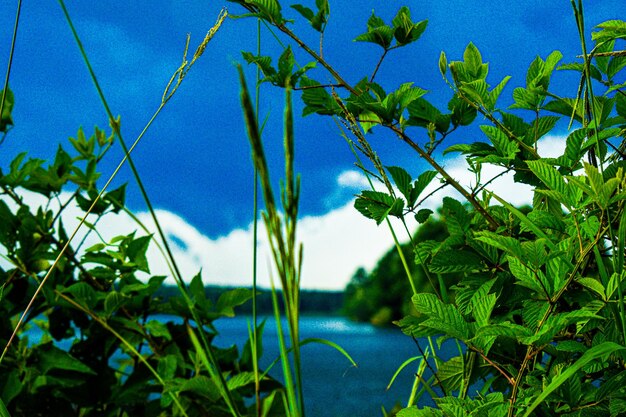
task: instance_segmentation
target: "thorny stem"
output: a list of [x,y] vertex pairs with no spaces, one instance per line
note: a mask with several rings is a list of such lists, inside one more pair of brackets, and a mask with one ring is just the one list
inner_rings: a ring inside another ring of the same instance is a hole
[[[393,131],[406,143],[411,147],[434,168],[441,174],[443,178],[465,198],[486,220],[492,229],[497,229],[498,223],[476,199],[462,186],[445,171],[429,154],[416,143],[401,129],[396,126],[386,124],[382,124]],[[330,64],[326,61],[301,40],[290,30],[282,23],[275,26],[288,36],[325,68],[329,71],[332,76],[349,91],[353,94],[358,95],[357,91],[341,77]],[[522,143],[520,145],[536,156],[534,149],[523,143],[507,129],[505,133],[517,141]],[[485,114],[486,117],[494,120],[494,123],[499,123],[492,115]],[[481,113],[486,113],[480,108]]]
[[423,149],[409,137],[404,131],[397,127],[393,126],[386,126],[393,131],[406,143],[412,148],[434,168],[444,179],[448,183],[460,193],[461,193],[466,200],[482,215],[489,224],[491,228],[496,229],[499,227],[498,223],[477,200],[473,195],[468,192],[465,188],[449,175],[447,171],[440,165]]
[[347,89],[353,94],[358,95],[357,91],[340,76],[330,64],[322,57],[313,50],[301,40],[289,29],[283,24],[277,24],[276,26],[280,31],[284,33],[297,43],[297,44],[309,54],[318,62],[327,69],[332,76],[343,86]]

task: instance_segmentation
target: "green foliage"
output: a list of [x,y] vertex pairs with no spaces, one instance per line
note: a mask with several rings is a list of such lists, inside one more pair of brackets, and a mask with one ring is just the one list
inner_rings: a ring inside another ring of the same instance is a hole
[[[274,68],[271,57],[244,52],[243,58],[263,71],[263,81],[286,89],[285,130],[286,178],[280,192],[281,213],[273,193],[256,114],[241,70],[242,102],[254,163],[263,189],[266,211],[264,215],[282,292],[271,291],[286,386],[282,387],[258,369],[264,323],[254,327],[240,357],[237,347],[218,349],[211,345],[215,319],[234,316],[236,308],[257,295],[246,289],[233,289],[215,298],[207,297],[199,273],[177,298],[157,296],[165,277],[151,276],[146,252],[153,238],[131,232],[86,248],[71,242],[61,216],[70,203],[93,215],[86,227],[97,234],[97,219],[124,210],[125,187],[99,195],[97,166],[119,136],[119,123],[109,114],[114,131],[108,136],[98,129],[89,139],[81,129],[71,141],[72,151],[60,147],[49,163],[20,154],[0,170],[0,242],[8,266],[0,267],[0,341],[7,347],[0,360],[0,415],[116,416],[200,415],[304,415],[300,345],[313,341],[341,349],[328,340],[300,340],[298,330],[301,250],[295,242],[300,185],[293,168],[293,89],[302,89],[303,113],[337,117],[353,137],[348,140],[367,159],[368,166],[359,159],[358,166],[382,186],[360,192],[354,208],[380,225],[392,216],[404,223],[410,214],[422,225],[408,242],[385,255],[371,273],[359,270],[346,290],[345,312],[353,318],[383,324],[393,321],[411,338],[439,336],[438,343],[452,338],[459,347],[457,356],[424,360],[431,374],[426,378],[421,364],[407,407],[396,413],[402,417],[454,416],[623,415],[626,410],[626,392],[623,388],[626,330],[624,250],[626,238],[626,180],[624,173],[626,111],[625,84],[616,83],[626,69],[626,57],[620,47],[626,37],[626,22],[614,19],[600,24],[592,34],[593,48],[588,49],[581,2],[571,1],[583,51],[582,61],[560,64],[564,57],[558,50],[531,61],[523,84],[512,89],[513,104],[506,110],[498,103],[512,79],[508,76],[490,85],[489,68],[476,44],[468,43],[461,60],[450,60],[442,51],[437,66],[451,92],[443,110],[426,99],[427,91],[409,80],[390,90],[373,80],[391,51],[416,43],[426,28],[427,20],[414,22],[408,7],[401,7],[389,25],[373,12],[357,42],[373,43],[384,50],[371,74],[350,74],[360,82],[350,85],[325,59],[290,30],[279,0],[230,0],[282,33],[312,57],[313,63],[298,66],[291,46],[285,46]],[[416,179],[403,166],[384,165],[366,138],[375,129],[390,131],[428,166]],[[517,208],[489,189],[494,178],[484,178],[486,164],[498,168],[535,191],[531,207]],[[458,183],[434,157],[445,141],[445,153],[458,152],[465,157],[475,178],[470,188]],[[297,4],[291,7],[321,35],[329,24],[330,6],[327,0],[315,0],[316,10]],[[458,197],[444,197],[438,219],[420,203],[435,178],[458,193]],[[563,153],[556,158],[543,156],[541,138],[559,131],[569,125]],[[562,97],[551,90],[551,81],[561,71],[580,72],[580,82]],[[8,339],[31,301],[24,325],[41,328],[41,340],[29,340],[28,331],[21,331],[11,346]],[[452,136],[479,119],[483,140],[449,142]],[[13,94],[7,90],[0,118],[3,141],[12,121]],[[328,86],[309,77],[309,71],[325,69],[333,80]],[[433,408],[417,404],[419,384],[433,398]],[[26,204],[26,193],[38,194],[48,202],[38,207]],[[175,73],[176,89],[189,67],[185,65]],[[158,321],[155,314],[177,315],[179,321]],[[284,334],[279,316],[284,308],[289,330]],[[203,43],[190,64],[203,52]]]
[[[77,415],[92,416],[135,415],[139,416],[228,414],[223,393],[208,370],[199,367],[201,361],[187,334],[192,316],[188,305],[178,296],[165,298],[158,295],[165,277],[151,276],[146,254],[153,236],[139,236],[133,232],[84,248],[80,242],[70,245],[55,265],[41,296],[35,299],[24,326],[0,363],[0,414],[7,416],[35,415],[60,416]],[[3,196],[0,202],[0,240],[6,261],[0,271],[2,286],[0,302],[0,344],[6,346],[19,316],[26,308],[38,285],[67,241],[68,233],[63,223],[64,211],[73,205],[84,212],[94,203],[89,232],[96,236],[98,219],[125,211],[125,186],[106,193],[98,200],[98,162],[106,156],[115,138],[96,128],[94,134],[88,138],[82,130],[70,140],[71,152],[60,146],[50,164],[21,154],[1,168],[0,187]],[[202,322],[193,325],[194,331],[205,331],[210,339],[215,335],[212,324],[217,318],[234,316],[236,308],[253,297],[251,290],[239,288],[221,293],[213,302],[206,298],[201,278],[198,274],[189,287],[195,309]],[[226,349],[213,348],[221,371],[237,408],[245,411],[251,394],[250,365],[234,346]],[[270,393],[280,385],[265,376],[260,391]],[[30,206],[34,193],[44,196],[44,204]],[[35,328],[42,337],[33,337]]]
[[[357,164],[381,186],[360,192],[354,208],[380,225],[391,216],[404,221],[408,214],[424,224],[408,243],[385,255],[371,274],[359,269],[346,291],[346,312],[355,319],[375,321],[393,318],[406,334],[413,337],[440,336],[460,343],[459,354],[445,361],[437,357],[431,365],[433,376],[427,381],[417,380],[407,408],[398,412],[398,416],[439,416],[622,415],[626,409],[625,393],[611,389],[623,373],[626,324],[623,281],[626,222],[624,207],[626,181],[623,170],[626,112],[625,85],[616,83],[626,66],[626,58],[619,48],[626,35],[626,23],[617,19],[600,24],[592,34],[593,48],[587,48],[581,2],[572,2],[583,50],[582,61],[560,63],[565,57],[557,50],[532,60],[522,84],[512,88],[512,105],[507,109],[498,104],[512,80],[508,75],[491,86],[488,65],[476,44],[468,43],[461,60],[451,60],[442,52],[437,66],[451,90],[447,108],[441,109],[427,100],[424,90],[408,81],[391,91],[372,80],[391,51],[415,42],[426,28],[426,21],[414,23],[407,7],[402,7],[390,25],[373,12],[367,23],[367,30],[354,40],[378,45],[384,51],[371,75],[350,75],[361,82],[351,86],[327,61],[304,47],[335,79],[332,92],[309,77],[300,78],[305,116],[313,113],[340,118],[355,138],[353,143],[369,162]],[[428,168],[415,181],[406,168],[383,164],[365,136],[375,129],[387,129],[410,147]],[[475,180],[470,188],[463,187],[435,158],[435,150],[455,133],[479,120],[483,139],[448,143],[444,153],[459,152],[465,156]],[[489,189],[493,178],[485,178],[484,165],[495,166],[535,190],[531,207],[517,208]],[[463,201],[445,196],[437,224],[418,199],[436,176],[443,186],[456,189]],[[542,137],[560,134],[564,125],[570,125],[562,155],[548,158],[542,155]],[[553,93],[551,79],[563,71],[579,71],[581,82],[564,95]],[[435,407],[414,407],[418,384],[434,397]],[[444,229],[434,237],[423,234],[435,224]],[[403,261],[412,257],[416,262],[411,269]],[[315,12],[304,11],[303,15],[310,21]],[[440,397],[429,386],[438,385]],[[419,134],[426,132],[426,144]]]
[[367,32],[356,37],[354,41],[368,42],[376,44],[387,50],[391,49],[394,37],[397,43],[395,47],[403,46],[413,42],[417,41],[425,30],[428,22],[425,20],[415,23],[411,19],[410,10],[406,7],[402,7],[393,19],[391,26],[385,24],[384,21],[373,12],[367,23]]

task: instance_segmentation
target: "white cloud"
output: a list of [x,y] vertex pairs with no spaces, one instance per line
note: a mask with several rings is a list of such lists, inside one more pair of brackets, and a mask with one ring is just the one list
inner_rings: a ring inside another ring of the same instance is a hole
[[[371,270],[382,255],[393,246],[393,240],[386,224],[378,226],[371,220],[365,218],[353,208],[351,202],[320,216],[308,216],[301,218],[298,224],[298,238],[304,245],[302,288],[342,290],[356,269],[361,266]],[[252,284],[252,226],[236,229],[224,236],[212,240],[176,213],[157,209],[157,216],[169,240],[177,262],[185,280],[190,280],[200,269],[205,283],[225,285],[248,286]],[[492,182],[489,188],[501,197],[515,205],[529,203],[532,199],[532,189],[522,184],[514,183],[511,175],[505,175]],[[141,228],[127,215],[122,213],[118,215],[108,215],[98,222],[98,229],[106,240]],[[271,255],[264,228],[260,222],[258,252],[258,283],[263,286],[268,286],[271,267]],[[475,180],[473,174],[469,173],[464,158],[456,157],[446,161],[445,166],[451,176],[467,187]],[[152,245],[148,254],[152,274],[163,274],[170,275],[165,263],[156,246]],[[561,136],[544,139],[540,144],[541,153],[554,156],[562,152],[565,142]],[[356,171],[346,171],[336,179],[340,185],[362,186],[366,178]],[[434,210],[439,207],[444,196],[449,195],[459,197],[452,188],[448,187],[434,195],[423,205]],[[78,224],[79,208],[69,207],[64,219],[67,230],[71,230]],[[483,166],[483,181],[498,174],[500,169],[489,166]],[[46,203],[42,197],[29,193],[27,197],[30,206],[38,206]],[[148,213],[138,213],[137,217],[151,230],[156,230]],[[393,222],[396,232],[401,239],[406,240],[404,229],[399,222]],[[97,237],[93,233],[88,236],[85,247],[97,242]],[[408,226],[411,231],[415,229],[416,223],[413,219]],[[78,240],[85,235],[86,230],[78,234]],[[65,201],[69,195],[63,195],[60,201]],[[438,185],[431,184],[431,190]]]
[[346,170],[341,173],[337,178],[337,183],[340,187],[349,188],[355,188],[360,189],[369,187],[369,183],[367,179],[363,173],[359,171],[355,170]]

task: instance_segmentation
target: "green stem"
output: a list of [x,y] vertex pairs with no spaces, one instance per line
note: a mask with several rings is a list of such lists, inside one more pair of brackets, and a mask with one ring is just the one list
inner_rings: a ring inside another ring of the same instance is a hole
[[[0,122],[1,122],[5,104],[6,98],[8,91],[8,87],[14,52],[15,47],[20,16],[22,0],[18,0],[16,13],[12,38],[9,56],[2,93],[2,96],[0,100]],[[3,142],[0,140],[0,144]]]
[[[127,159],[145,202],[157,229],[158,233],[175,273],[174,277],[182,295],[193,317],[199,328],[199,335],[212,367],[208,370],[223,394],[224,399],[232,414],[237,417],[240,415],[224,377],[220,370],[212,348],[201,328],[201,321],[186,290],[182,275],[155,212],[139,174],[130,156],[132,150],[148,130],[168,101],[173,95],[183,78],[185,72],[190,66],[181,66],[178,71],[178,79],[176,85],[170,90],[171,80],[159,106],[143,129],[131,149],[127,148],[119,127],[119,123],[115,119],[106,99],[77,32],[73,24],[63,0],[58,0],[90,75],[116,135],[119,139],[125,154],[123,161]],[[199,55],[194,55],[194,61]]]

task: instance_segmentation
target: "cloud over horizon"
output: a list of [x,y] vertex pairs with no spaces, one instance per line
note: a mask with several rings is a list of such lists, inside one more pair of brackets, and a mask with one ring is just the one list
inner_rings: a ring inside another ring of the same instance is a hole
[[[393,247],[393,240],[386,224],[377,225],[371,220],[364,217],[354,209],[353,201],[319,216],[303,216],[298,223],[298,240],[304,244],[302,287],[308,289],[343,290],[358,267],[371,270],[383,254]],[[167,237],[184,279],[188,281],[200,271],[206,284],[241,286],[252,286],[252,256],[253,234],[252,223],[244,228],[237,228],[220,237],[212,238],[203,233],[178,214],[165,210],[157,210],[156,214]],[[490,184],[489,189],[513,204],[518,205],[530,203],[532,199],[532,187],[514,182],[511,175],[503,175]],[[108,214],[98,222],[98,229],[105,239],[139,230],[142,235],[140,226],[126,214]],[[258,284],[267,288],[270,283],[270,272],[276,276],[271,263],[271,253],[263,225],[260,221],[258,249]],[[464,158],[459,156],[445,160],[445,166],[451,176],[468,188],[475,180],[473,174],[469,173]],[[152,244],[147,255],[152,275],[170,275],[166,264],[156,246]],[[343,171],[337,178],[337,185],[341,187],[361,187],[367,184],[365,177],[358,170]],[[564,148],[564,137],[548,137],[540,142],[540,149],[543,155],[556,156]],[[444,196],[459,197],[455,190],[449,187],[432,195],[422,206],[436,210]],[[76,207],[70,206],[63,219],[66,229],[70,232],[77,224],[81,211]],[[46,203],[43,197],[29,192],[26,196],[29,206],[36,207]],[[148,212],[140,212],[135,215],[150,230],[156,230]],[[483,167],[483,181],[501,173],[501,169],[487,165]],[[408,239],[399,221],[392,219],[392,223],[400,239],[404,241]],[[95,234],[90,233],[83,248],[87,247],[99,241]],[[409,230],[413,231],[418,225],[409,215]],[[77,239],[82,239],[87,229],[78,234]],[[62,196],[60,200],[66,201],[68,194]],[[435,179],[430,189],[437,187]]]

